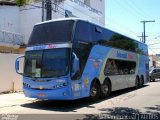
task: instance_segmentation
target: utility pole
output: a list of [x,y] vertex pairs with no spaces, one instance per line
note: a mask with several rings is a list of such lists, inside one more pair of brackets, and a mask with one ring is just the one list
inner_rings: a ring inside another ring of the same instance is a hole
[[42,22],[46,20],[44,18],[45,8],[45,0],[42,0]]
[[51,0],[42,0],[42,21],[51,20],[52,18],[52,4]]
[[140,37],[140,41],[143,42],[143,37],[144,39],[143,35],[143,31],[141,36],[136,36],[139,37]]
[[46,0],[46,20],[51,20],[52,18],[52,4],[51,0]]
[[[140,37],[140,41],[144,43],[144,38],[143,31],[141,36],[138,36],[136,37]],[[147,37],[149,36],[144,36]]]
[[148,22],[155,22],[155,20],[149,21],[144,21],[146,20],[140,22],[143,23],[143,35],[144,33],[143,38],[144,44],[146,41],[146,37],[145,28],[145,24]]

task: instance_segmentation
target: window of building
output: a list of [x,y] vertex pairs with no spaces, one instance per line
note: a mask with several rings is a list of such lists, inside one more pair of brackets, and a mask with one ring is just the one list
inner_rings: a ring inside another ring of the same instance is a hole
[[108,59],[105,66],[104,73],[106,76],[109,75],[122,75],[135,74],[136,66],[136,62],[134,61],[117,60],[118,59]]

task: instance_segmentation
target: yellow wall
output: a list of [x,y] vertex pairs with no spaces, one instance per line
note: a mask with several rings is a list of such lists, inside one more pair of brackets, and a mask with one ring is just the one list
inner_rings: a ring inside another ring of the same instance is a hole
[[7,53],[20,54],[24,54],[25,48],[17,48],[4,46],[0,46],[0,53]]

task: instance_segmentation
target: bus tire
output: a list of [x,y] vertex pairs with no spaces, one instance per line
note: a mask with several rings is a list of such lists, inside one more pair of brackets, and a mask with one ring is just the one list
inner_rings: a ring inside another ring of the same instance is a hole
[[96,101],[100,96],[100,86],[96,80],[94,80],[91,85],[90,90],[90,94],[88,98],[87,99],[92,102],[92,101]]
[[144,78],[142,74],[141,79],[141,81],[140,86],[143,87],[144,83]]
[[152,82],[155,82],[155,79],[152,79]]
[[150,82],[152,82],[152,79],[150,75],[149,79],[150,77]]
[[101,86],[101,97],[104,98],[108,97],[110,95],[111,91],[111,85],[109,81],[107,80],[105,80],[103,84]]
[[139,81],[139,77],[137,75],[135,82],[135,88],[138,89],[140,85],[138,84],[140,84]]
[[155,82],[155,79],[150,76],[150,82]]

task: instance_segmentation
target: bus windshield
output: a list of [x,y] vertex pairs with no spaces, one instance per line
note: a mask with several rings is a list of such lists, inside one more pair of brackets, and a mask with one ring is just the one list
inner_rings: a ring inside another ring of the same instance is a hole
[[30,51],[26,52],[25,58],[24,75],[28,77],[45,78],[54,77],[58,77],[62,76],[67,75],[67,74],[69,70],[69,51],[71,51],[67,48],[60,48],[56,49],[52,49],[42,50]]
[[58,43],[71,42],[72,32],[74,21],[70,20],[65,20],[67,21],[62,21],[50,22],[42,24],[36,25],[34,27],[28,43],[28,46],[33,46],[38,45],[49,44]]

